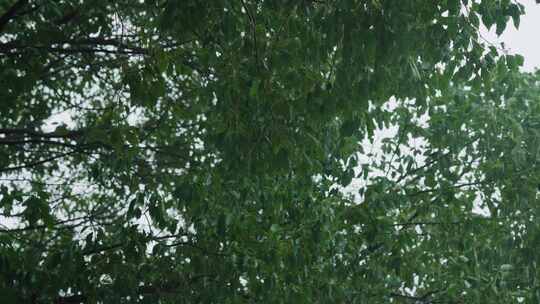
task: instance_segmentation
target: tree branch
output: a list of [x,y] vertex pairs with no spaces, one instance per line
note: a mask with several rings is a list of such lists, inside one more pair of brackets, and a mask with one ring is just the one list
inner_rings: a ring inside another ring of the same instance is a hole
[[70,144],[61,142],[60,141],[46,140],[33,139],[25,140],[18,140],[6,139],[0,138],[0,145],[14,145],[35,144],[41,144],[54,145],[67,147],[72,148],[77,148],[77,145]]
[[24,135],[29,137],[46,138],[70,138],[72,139],[83,135],[84,131],[81,130],[64,132],[51,132],[47,133],[36,131],[31,129],[17,128],[0,128],[0,134],[9,135]]
[[45,159],[31,163],[18,166],[14,166],[10,167],[0,168],[0,173],[4,173],[23,169],[32,167],[46,163],[72,154],[80,152],[81,151],[74,150],[76,151],[72,151],[65,153],[59,154]]

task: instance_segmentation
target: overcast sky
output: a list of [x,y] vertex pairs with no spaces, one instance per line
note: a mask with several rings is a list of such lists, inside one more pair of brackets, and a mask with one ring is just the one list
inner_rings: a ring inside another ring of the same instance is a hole
[[504,42],[506,48],[512,53],[520,54],[524,56],[524,69],[527,71],[532,71],[536,68],[540,68],[540,4],[536,4],[535,0],[517,0],[525,6],[525,14],[521,19],[519,29],[516,29],[510,21],[506,31],[497,39],[494,28],[488,33],[483,34],[485,38],[492,42]]

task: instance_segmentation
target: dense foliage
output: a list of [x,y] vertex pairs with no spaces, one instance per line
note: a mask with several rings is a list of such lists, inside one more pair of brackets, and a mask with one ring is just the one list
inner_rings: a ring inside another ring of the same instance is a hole
[[[522,57],[505,54],[478,35],[482,24],[501,33],[509,21],[518,26],[523,7],[509,0],[393,1],[389,0],[293,1],[174,1],[0,0],[0,303],[482,303],[539,302],[536,244],[539,237],[537,195],[539,182],[540,112],[538,76],[519,74]],[[377,145],[380,132],[386,137]]]

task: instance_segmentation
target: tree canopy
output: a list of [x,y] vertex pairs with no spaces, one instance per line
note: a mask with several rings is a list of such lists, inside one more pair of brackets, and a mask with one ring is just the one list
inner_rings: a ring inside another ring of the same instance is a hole
[[539,303],[537,241],[540,237],[538,197],[540,148],[540,74],[518,72],[524,58],[506,53],[480,36],[482,25],[502,33],[509,22],[517,26],[524,7],[512,0],[393,1],[389,0],[266,1],[178,1],[0,0],[0,302],[8,303]]

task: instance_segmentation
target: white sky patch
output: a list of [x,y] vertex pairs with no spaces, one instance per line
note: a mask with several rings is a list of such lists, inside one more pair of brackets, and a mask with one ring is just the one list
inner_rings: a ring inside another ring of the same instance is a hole
[[538,40],[540,29],[540,4],[536,4],[536,0],[520,0],[518,2],[525,6],[525,15],[522,16],[520,21],[519,30],[514,26],[513,22],[509,22],[506,29],[499,38],[495,33],[495,27],[492,27],[489,32],[484,27],[481,32],[483,37],[490,42],[494,44],[504,43],[504,47],[508,52],[510,54],[519,54],[525,57],[523,71],[533,71],[540,67],[540,43]]

